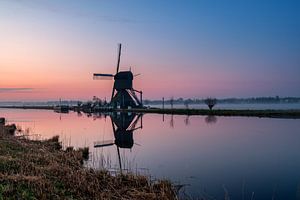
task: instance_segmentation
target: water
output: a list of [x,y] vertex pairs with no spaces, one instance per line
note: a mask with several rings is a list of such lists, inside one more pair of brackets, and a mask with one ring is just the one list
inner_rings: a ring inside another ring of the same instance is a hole
[[[192,196],[211,196],[217,199],[224,199],[225,191],[229,193],[231,199],[251,199],[252,194],[257,199],[300,199],[300,119],[279,119],[236,117],[222,117],[190,116],[192,117],[164,115],[152,114],[145,114],[142,119],[142,125],[140,119],[136,125],[137,130],[133,131],[133,145],[130,138],[119,138],[119,144],[130,148],[119,148],[122,167],[123,171],[128,169],[140,173],[149,174],[153,177],[170,179],[176,183],[186,184],[185,191]],[[119,165],[117,145],[108,146],[100,148],[94,148],[94,141],[107,141],[114,142],[115,138],[110,117],[106,117],[79,115],[77,113],[61,114],[50,111],[36,110],[18,110],[0,109],[0,116],[5,116],[11,123],[15,123],[30,132],[31,137],[48,138],[54,135],[60,135],[63,142],[68,145],[72,145],[76,147],[89,146],[92,152],[88,165],[95,168],[100,168],[104,165],[113,170],[119,170]],[[116,115],[114,120],[116,131],[123,131],[121,126],[132,119],[133,114],[122,121],[121,115]],[[143,128],[139,129],[140,124]],[[131,132],[126,133],[130,136]]]

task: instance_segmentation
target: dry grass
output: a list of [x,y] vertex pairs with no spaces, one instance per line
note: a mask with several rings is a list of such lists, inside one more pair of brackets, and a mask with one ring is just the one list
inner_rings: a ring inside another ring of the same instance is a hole
[[159,181],[155,183],[151,183],[147,177],[134,175],[130,174],[113,176],[106,171],[96,171],[92,169],[87,169],[82,166],[83,158],[87,154],[86,149],[76,150],[70,148],[63,151],[58,137],[54,137],[48,140],[42,141],[33,141],[25,138],[4,133],[0,126],[0,199],[177,199],[173,191],[172,186],[169,181]]

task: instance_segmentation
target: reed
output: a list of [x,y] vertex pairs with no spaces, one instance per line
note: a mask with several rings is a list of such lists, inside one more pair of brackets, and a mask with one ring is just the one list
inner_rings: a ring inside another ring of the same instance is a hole
[[49,140],[35,141],[31,140],[25,137],[21,137],[0,131],[0,199],[4,199],[8,198],[13,199],[177,199],[176,195],[174,192],[172,184],[168,181],[161,180],[153,182],[146,176],[136,175],[129,173],[112,175],[106,170],[97,170],[86,168],[81,164],[88,154],[88,148],[80,149],[68,148],[64,151],[57,135]]

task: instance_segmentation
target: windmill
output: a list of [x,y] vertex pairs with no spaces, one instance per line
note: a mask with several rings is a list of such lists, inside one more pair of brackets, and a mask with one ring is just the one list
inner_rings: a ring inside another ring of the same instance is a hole
[[[126,71],[119,71],[120,66],[121,48],[121,44],[119,44],[118,55],[117,67],[115,75],[111,74],[94,73],[93,76],[94,79],[101,79],[103,80],[114,79],[114,84],[113,86],[110,104],[113,108],[129,109],[127,108],[139,108],[143,106],[142,101],[142,91],[135,90],[133,87],[133,78],[139,74],[135,75],[130,71],[132,70]],[[140,94],[140,98],[139,99],[136,93]]]
[[[120,151],[119,149],[122,148],[131,149],[135,143],[134,142],[133,136],[133,132],[138,129],[142,129],[143,127],[142,122],[142,118],[143,114],[127,113],[122,113],[124,112],[118,113],[115,112],[110,115],[111,119],[112,126],[114,134],[114,140],[101,141],[97,142],[94,143],[94,148],[101,148],[103,147],[116,145],[117,149],[119,165],[121,173],[122,173],[122,164],[121,160]],[[137,125],[140,120],[140,124],[138,127]]]

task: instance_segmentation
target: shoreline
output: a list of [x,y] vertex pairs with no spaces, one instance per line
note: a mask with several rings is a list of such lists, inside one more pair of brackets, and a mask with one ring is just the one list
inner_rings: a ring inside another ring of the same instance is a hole
[[127,112],[148,113],[164,114],[179,115],[193,115],[208,116],[206,115],[215,116],[220,116],[229,117],[233,116],[238,117],[250,117],[269,118],[273,118],[294,119],[300,119],[300,109],[292,110],[252,110],[248,109],[248,110],[243,109],[239,110],[225,109],[218,109],[214,110],[204,109],[163,109],[152,108],[148,109],[138,109],[124,110],[120,110],[118,111]]
[[[183,115],[199,115],[205,116],[209,115],[216,116],[225,116],[248,117],[271,118],[294,119],[300,119],[300,109],[288,109],[286,110],[282,109],[278,110],[274,109],[233,109],[215,109],[211,110],[207,109],[180,109],[182,108],[175,109],[165,108],[167,109],[155,108],[144,108],[122,109],[113,109],[101,108],[103,109],[98,109],[94,111],[90,111],[87,113],[108,112],[126,112],[147,113],[160,114]],[[0,106],[0,108],[9,109],[27,109],[48,110],[55,110],[54,106]],[[72,111],[84,112],[85,111],[75,106],[69,108],[69,110]]]

